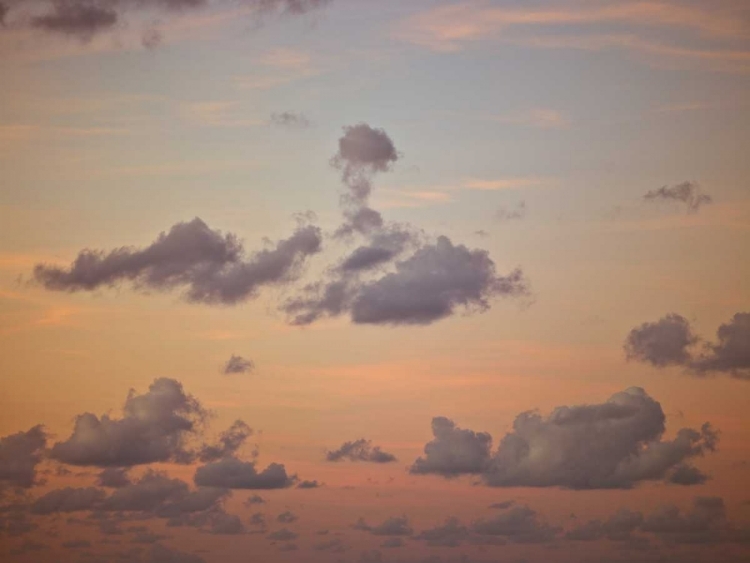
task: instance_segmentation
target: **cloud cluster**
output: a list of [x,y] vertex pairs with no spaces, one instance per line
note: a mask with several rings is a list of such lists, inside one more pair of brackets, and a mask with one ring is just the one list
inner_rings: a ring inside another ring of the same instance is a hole
[[701,339],[695,335],[688,320],[677,314],[672,313],[654,322],[647,322],[631,330],[626,339],[624,347],[627,358],[648,363],[656,367],[680,366],[693,375],[702,376],[716,374],[727,374],[737,379],[750,380],[750,313],[741,312],[734,315],[730,321],[721,325],[717,331],[716,342],[704,342],[700,348],[696,348]]
[[376,463],[387,463],[396,461],[396,457],[390,453],[382,451],[379,446],[372,446],[371,441],[363,438],[358,440],[345,442],[337,449],[326,452],[326,461],[337,462],[343,460],[356,461],[360,461]]
[[246,258],[243,246],[236,236],[210,229],[202,220],[196,217],[193,221],[175,224],[167,233],[161,233],[150,246],[140,249],[122,247],[108,252],[83,249],[68,269],[42,264],[35,265],[34,279],[48,290],[69,291],[90,291],[103,287],[111,287],[124,282],[131,282],[136,289],[166,291],[178,288],[185,288],[185,298],[191,302],[214,304],[235,304],[256,296],[261,287],[290,281],[295,278],[306,258],[321,251],[321,231],[313,225],[303,225],[289,238],[278,242],[274,247],[262,250]]
[[355,529],[369,532],[374,535],[379,536],[410,536],[414,533],[410,525],[406,516],[392,517],[388,518],[381,523],[374,526],[368,525],[364,519],[360,518],[353,527]]
[[688,461],[715,449],[718,439],[718,433],[706,422],[700,430],[682,428],[671,441],[662,439],[665,429],[665,417],[660,405],[639,388],[632,388],[614,395],[606,402],[601,404],[557,407],[546,419],[536,412],[523,412],[515,418],[512,431],[504,436],[495,452],[491,453],[491,438],[489,434],[457,428],[453,422],[441,417],[433,420],[434,440],[425,445],[425,455],[417,459],[410,469],[413,474],[436,474],[449,477],[465,474],[479,474],[486,485],[500,487],[560,487],[572,489],[593,489],[630,488],[643,481],[664,480],[682,484],[695,484],[707,478]]
[[194,478],[196,485],[208,487],[217,487],[231,489],[278,489],[290,487],[297,481],[296,475],[288,475],[283,464],[272,463],[259,472],[254,461],[243,461],[234,457],[227,457],[218,461],[206,464],[197,468]]
[[663,186],[657,189],[648,191],[644,196],[645,201],[653,202],[666,201],[684,203],[688,212],[697,212],[703,205],[712,203],[713,199],[709,195],[701,193],[699,186],[691,182],[685,182],[672,186]]

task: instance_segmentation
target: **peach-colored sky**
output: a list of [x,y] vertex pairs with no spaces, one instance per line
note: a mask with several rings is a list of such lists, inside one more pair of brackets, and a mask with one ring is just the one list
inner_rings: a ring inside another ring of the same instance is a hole
[[268,0],[152,3],[0,0],[0,384],[0,560],[13,562],[96,561],[137,563],[344,562],[742,562],[750,558],[750,261],[750,160],[750,10],[743,0],[462,1]]

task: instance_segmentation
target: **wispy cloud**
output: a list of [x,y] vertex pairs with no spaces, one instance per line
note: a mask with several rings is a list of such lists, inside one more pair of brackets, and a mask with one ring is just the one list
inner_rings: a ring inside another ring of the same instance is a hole
[[250,74],[235,76],[235,82],[240,89],[247,90],[268,90],[298,80],[315,76],[322,74],[322,68],[314,62],[311,54],[307,52],[293,49],[273,49],[262,54],[254,60],[256,71]]
[[467,179],[461,184],[461,188],[473,190],[502,190],[528,188],[551,184],[551,180],[537,177],[510,177],[506,178],[487,179],[471,178]]
[[239,102],[235,101],[203,101],[199,102],[184,102],[179,104],[178,111],[181,116],[188,121],[199,125],[217,127],[250,127],[260,125],[264,122],[259,119],[245,116],[239,107]]

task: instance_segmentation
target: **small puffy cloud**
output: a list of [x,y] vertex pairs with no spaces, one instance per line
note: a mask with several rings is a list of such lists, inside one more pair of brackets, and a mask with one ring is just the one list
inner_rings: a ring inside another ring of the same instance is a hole
[[232,355],[224,365],[222,370],[225,375],[250,373],[255,370],[255,365],[253,361],[238,355]]
[[272,463],[262,471],[257,470],[255,461],[242,461],[234,457],[227,457],[218,461],[198,467],[195,473],[194,480],[197,485],[208,487],[217,487],[231,489],[278,489],[292,486],[297,480],[296,476],[288,476],[283,464]]
[[304,480],[300,482],[299,482],[296,488],[301,489],[309,489],[318,488],[322,486],[323,485],[316,480]]
[[253,494],[247,498],[244,504],[247,506],[249,506],[257,504],[263,504],[267,501],[260,496],[256,494]]
[[327,551],[335,553],[341,553],[346,551],[346,547],[344,543],[338,538],[334,538],[332,539],[314,544],[313,547],[316,551]]
[[454,422],[444,417],[435,417],[432,421],[433,440],[424,446],[424,457],[418,458],[410,468],[410,472],[414,474],[437,474],[449,477],[465,474],[480,473],[487,467],[491,454],[492,437],[487,433],[458,428]]
[[389,453],[382,451],[379,446],[372,446],[371,441],[363,438],[353,441],[349,441],[342,444],[338,449],[326,452],[326,461],[336,462],[342,460],[359,461],[378,463],[387,463],[396,461],[396,457]]
[[689,471],[696,482],[706,479],[688,461],[715,450],[719,435],[707,422],[698,430],[687,428],[678,430],[674,439],[664,441],[665,417],[660,404],[638,387],[614,395],[605,403],[600,404],[557,407],[546,419],[536,412],[523,412],[515,418],[512,431],[505,435],[494,453],[490,453],[491,439],[489,434],[457,428],[453,422],[444,418],[433,419],[434,440],[425,446],[425,456],[418,459],[410,469],[415,474],[436,474],[449,477],[465,474],[478,474],[487,485],[499,487],[558,487],[576,489],[630,488],[643,481],[662,480],[686,483],[684,477]]
[[670,314],[655,322],[644,323],[639,327],[632,329],[625,342],[625,351],[628,359],[633,359],[649,363],[657,367],[664,367],[672,365],[682,366],[689,373],[700,376],[724,373],[738,379],[750,380],[750,313],[742,312],[735,314],[730,321],[721,325],[717,331],[716,342],[705,342],[700,350],[691,349],[700,339],[694,335],[688,321],[680,315]]
[[392,140],[383,129],[374,128],[365,123],[360,123],[356,125],[344,127],[344,134],[339,140],[339,150],[332,160],[333,165],[342,170],[343,179],[355,193],[359,190],[367,188],[367,192],[359,195],[364,196],[369,195],[369,186],[358,186],[359,177],[368,174],[388,171],[391,165],[399,159],[399,155]]
[[311,121],[303,114],[294,112],[287,111],[279,113],[272,113],[270,120],[273,125],[289,128],[305,129],[311,127]]
[[161,378],[154,381],[146,393],[139,395],[132,389],[124,405],[122,418],[113,418],[108,415],[97,416],[90,413],[81,414],[76,419],[72,435],[65,441],[56,443],[52,448],[50,454],[53,459],[72,465],[85,465],[107,467],[128,466],[158,462],[190,462],[195,454],[187,448],[187,440],[198,432],[199,426],[206,413],[198,401],[184,391],[181,383],[173,379]]
[[697,212],[703,205],[712,203],[713,199],[709,195],[701,193],[699,186],[691,182],[685,182],[672,186],[663,186],[657,189],[651,190],[644,195],[644,200],[651,202],[667,201],[684,203],[688,212]]
[[689,350],[697,341],[697,337],[693,333],[689,321],[680,315],[671,313],[655,322],[647,322],[631,330],[627,337],[624,345],[626,356],[629,360],[636,360],[646,362],[658,367],[662,367],[670,365],[682,365],[689,362],[691,356]]
[[40,462],[47,440],[47,435],[43,427],[38,425],[25,432],[20,432],[0,438],[0,494],[5,487],[16,488],[31,488],[37,483],[37,466]]
[[184,297],[190,302],[232,305],[255,297],[263,286],[286,283],[296,278],[305,259],[321,250],[322,236],[320,230],[313,225],[302,225],[287,239],[279,241],[275,245],[246,257],[243,246],[236,236],[210,229],[202,220],[196,218],[189,222],[176,224],[166,233],[162,233],[150,246],[141,249],[123,247],[110,251],[83,250],[68,269],[38,263],[34,269],[34,279],[48,290],[69,291],[91,291],[103,287],[111,287],[124,282],[131,282],[136,289],[166,291],[178,288],[185,289]]

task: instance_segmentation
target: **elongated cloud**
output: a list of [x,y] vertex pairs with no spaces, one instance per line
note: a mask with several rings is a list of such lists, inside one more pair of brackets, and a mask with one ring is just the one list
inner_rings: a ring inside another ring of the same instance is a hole
[[136,289],[167,291],[177,288],[185,289],[184,297],[191,302],[215,304],[235,304],[256,296],[261,287],[288,282],[295,278],[306,257],[319,252],[321,248],[321,234],[319,228],[309,225],[300,227],[290,238],[280,241],[272,248],[259,251],[246,258],[244,248],[236,236],[210,229],[202,220],[196,218],[189,222],[176,224],[167,233],[163,233],[148,247],[141,249],[122,247],[108,252],[88,250],[81,251],[69,269],[39,263],[34,270],[34,278],[47,289],[62,291],[89,291],[104,287],[110,287],[130,281]]
[[700,473],[688,461],[714,450],[718,440],[717,432],[707,423],[699,430],[682,428],[673,440],[663,440],[665,417],[660,405],[639,388],[632,388],[612,396],[607,402],[601,404],[557,407],[546,419],[534,412],[525,412],[516,417],[512,431],[504,436],[495,452],[490,452],[491,436],[459,428],[450,420],[441,417],[433,420],[434,440],[425,446],[425,455],[417,460],[410,469],[415,474],[431,473],[449,477],[465,474],[478,474],[488,486],[505,487],[525,486],[534,487],[559,487],[573,489],[626,489],[648,480],[672,480],[675,471]]
[[278,489],[290,487],[297,481],[296,476],[289,476],[286,471],[284,465],[273,463],[259,472],[254,461],[242,461],[234,457],[229,457],[201,466],[196,471],[194,479],[197,486],[216,487],[231,489]]
[[379,446],[372,446],[371,441],[363,438],[353,441],[349,441],[342,444],[340,448],[327,452],[326,457],[327,461],[337,462],[343,460],[371,462],[374,463],[387,463],[396,461],[396,457],[390,453],[382,451]]
[[679,202],[685,204],[686,208],[688,212],[697,212],[701,206],[712,203],[713,199],[709,195],[701,193],[700,189],[695,183],[689,182],[685,182],[672,186],[662,186],[661,188],[649,191],[644,196],[644,200],[652,202],[665,201]]
[[688,321],[680,315],[670,314],[657,321],[644,323],[630,331],[624,346],[627,358],[648,363],[659,368],[670,366],[680,366],[693,375],[702,376],[717,374],[727,374],[736,379],[750,380],[750,313],[741,312],[735,314],[729,322],[723,324],[717,329],[716,342],[704,342],[701,348],[695,348],[701,339],[695,335]]
[[47,439],[47,434],[42,426],[36,426],[25,432],[20,432],[0,438],[0,495],[6,487],[15,488],[31,488],[37,483],[37,466],[41,461]]

